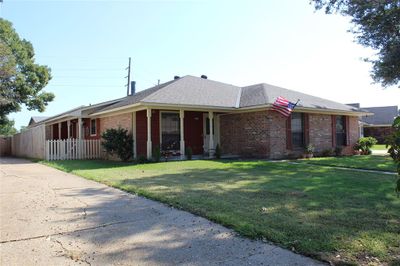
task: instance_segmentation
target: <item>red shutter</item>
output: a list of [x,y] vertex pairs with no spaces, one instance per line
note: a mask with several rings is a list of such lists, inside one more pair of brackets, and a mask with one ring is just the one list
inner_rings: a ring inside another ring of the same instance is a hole
[[350,118],[349,116],[345,116],[345,123],[346,139],[346,146],[349,146],[350,145],[350,141],[349,126],[349,118]]
[[331,125],[332,141],[332,147],[335,148],[336,146],[336,117],[335,115],[331,115],[331,123],[332,121]]
[[291,116],[289,116],[286,121],[286,147],[288,150],[292,150],[292,143],[291,126]]
[[306,146],[310,144],[309,141],[310,143],[309,128],[309,114],[305,113],[304,114],[303,118],[304,120],[304,142]]

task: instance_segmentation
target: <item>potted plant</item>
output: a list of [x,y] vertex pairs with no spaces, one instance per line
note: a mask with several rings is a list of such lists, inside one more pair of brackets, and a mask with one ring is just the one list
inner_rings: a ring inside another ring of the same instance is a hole
[[312,144],[308,144],[305,149],[304,157],[307,158],[313,158],[314,150],[315,149],[313,145]]

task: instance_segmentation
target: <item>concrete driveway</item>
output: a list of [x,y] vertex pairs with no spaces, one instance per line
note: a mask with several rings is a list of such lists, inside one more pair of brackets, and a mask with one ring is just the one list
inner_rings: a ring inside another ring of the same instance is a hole
[[0,158],[0,189],[1,197],[0,230],[1,234],[0,245],[1,265],[162,265],[247,265],[320,265],[321,263],[272,245],[239,237],[232,231],[207,220],[144,198],[129,194],[113,188],[22,159]]

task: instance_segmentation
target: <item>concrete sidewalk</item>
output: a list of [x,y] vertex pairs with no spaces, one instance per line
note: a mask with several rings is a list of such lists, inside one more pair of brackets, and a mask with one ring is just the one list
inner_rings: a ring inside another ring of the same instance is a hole
[[162,265],[321,265],[321,263],[272,245],[239,237],[232,231],[209,221],[186,212],[177,210],[156,202],[123,192],[119,190],[44,166],[20,159],[0,158],[0,234],[0,265]]

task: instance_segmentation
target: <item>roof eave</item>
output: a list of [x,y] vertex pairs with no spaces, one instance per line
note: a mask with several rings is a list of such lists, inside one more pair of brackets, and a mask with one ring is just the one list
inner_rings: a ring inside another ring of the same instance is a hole
[[[333,109],[328,109],[305,107],[298,107],[294,109],[294,112],[320,113],[337,114],[342,114],[354,116],[360,116],[373,115],[373,113],[347,110]],[[272,104],[266,104],[264,105],[259,105],[255,106],[243,107],[239,108],[239,110],[246,110],[248,111],[260,109],[266,109],[271,110],[272,108]]]

